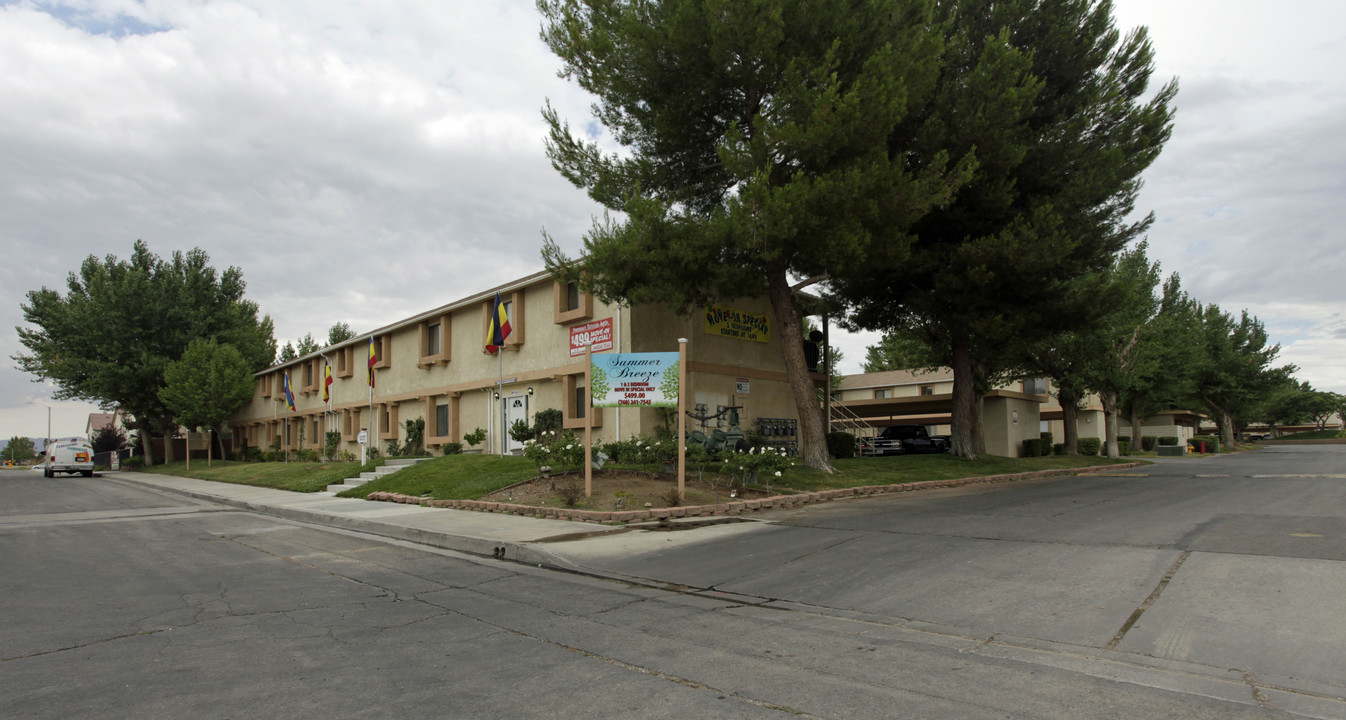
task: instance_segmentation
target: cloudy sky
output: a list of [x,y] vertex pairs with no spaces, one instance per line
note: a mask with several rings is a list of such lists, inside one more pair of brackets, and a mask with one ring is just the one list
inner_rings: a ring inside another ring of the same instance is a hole
[[[45,435],[48,407],[54,436],[82,434],[91,405],[50,401],[51,389],[13,368],[25,292],[45,286],[64,291],[66,275],[90,255],[128,257],[134,240],[143,238],[157,255],[201,246],[217,268],[240,267],[252,298],[274,319],[281,344],[343,320],[360,333],[540,269],[542,228],[573,250],[598,208],[556,174],[543,154],[541,107],[548,97],[575,126],[587,123],[588,98],[554,74],[558,64],[538,39],[539,18],[530,0],[343,2],[339,0],[0,0],[0,365],[0,437]],[[1346,78],[1346,5],[1335,0],[1115,0],[1119,27],[1149,25],[1156,46],[1159,79],[1180,78],[1176,132],[1147,179],[1139,207],[1157,214],[1150,247],[1165,272],[1179,272],[1192,295],[1232,311],[1246,308],[1265,322],[1282,353],[1314,387],[1346,392],[1346,323],[1340,298],[1346,263],[1336,208],[1346,177]],[[874,336],[857,335],[840,342],[853,372]]]

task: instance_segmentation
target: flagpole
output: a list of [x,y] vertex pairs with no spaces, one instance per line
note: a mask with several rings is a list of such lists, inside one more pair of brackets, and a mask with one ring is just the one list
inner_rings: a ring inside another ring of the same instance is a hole
[[498,365],[498,377],[497,390],[496,394],[500,403],[500,429],[499,438],[500,456],[505,457],[507,431],[505,427],[505,400],[503,394],[503,357],[504,349],[503,345],[497,349]]

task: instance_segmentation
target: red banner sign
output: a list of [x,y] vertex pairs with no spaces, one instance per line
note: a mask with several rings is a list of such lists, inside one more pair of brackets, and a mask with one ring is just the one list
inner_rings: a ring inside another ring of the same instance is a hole
[[581,325],[571,326],[570,331],[570,356],[574,357],[584,354],[586,344],[592,345],[592,352],[598,352],[609,351],[613,349],[613,322],[611,317]]

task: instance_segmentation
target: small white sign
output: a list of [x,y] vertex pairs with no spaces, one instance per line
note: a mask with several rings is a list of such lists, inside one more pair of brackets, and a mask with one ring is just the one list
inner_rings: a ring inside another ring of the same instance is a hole
[[359,444],[363,446],[367,444],[368,440],[368,435],[367,430],[361,429],[358,434],[357,439]]
[[750,379],[745,377],[737,377],[735,381],[736,393],[739,394],[750,394]]

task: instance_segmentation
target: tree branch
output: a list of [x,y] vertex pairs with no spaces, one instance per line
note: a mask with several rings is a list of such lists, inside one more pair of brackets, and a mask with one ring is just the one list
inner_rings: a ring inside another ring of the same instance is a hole
[[825,280],[829,278],[829,274],[821,274],[806,279],[790,287],[790,293],[797,293],[804,288]]

